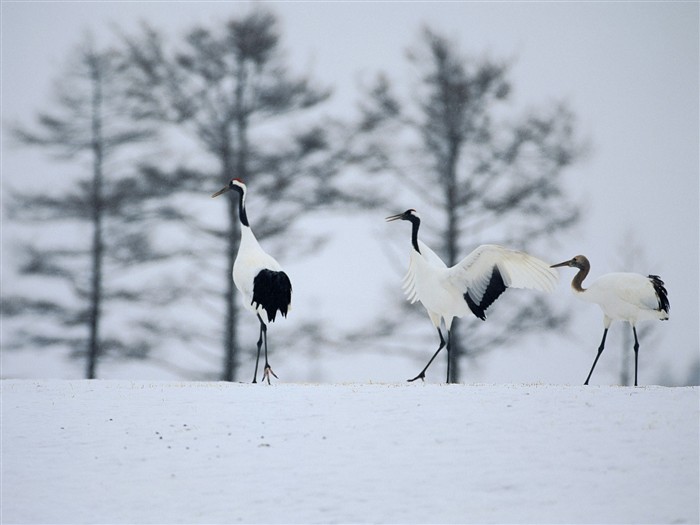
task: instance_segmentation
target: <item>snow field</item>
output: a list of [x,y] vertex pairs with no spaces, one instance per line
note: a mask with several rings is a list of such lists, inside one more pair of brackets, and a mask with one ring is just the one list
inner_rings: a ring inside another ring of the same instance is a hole
[[104,381],[2,381],[2,523],[699,523],[699,387],[678,388],[646,387],[635,388],[538,385],[336,384],[253,384]]

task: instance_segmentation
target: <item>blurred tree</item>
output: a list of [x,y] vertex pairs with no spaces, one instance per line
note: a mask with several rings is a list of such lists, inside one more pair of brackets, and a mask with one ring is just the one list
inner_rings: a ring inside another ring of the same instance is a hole
[[[508,120],[508,102],[511,92],[508,64],[488,59],[475,60],[461,54],[455,43],[425,27],[417,48],[408,52],[408,59],[418,72],[419,80],[412,90],[413,98],[403,101],[393,92],[390,81],[383,74],[370,89],[361,107],[368,138],[368,152],[372,154],[373,169],[382,169],[394,174],[415,202],[442,216],[442,225],[430,230],[437,220],[424,221],[428,244],[436,247],[447,264],[452,266],[468,253],[466,242],[493,242],[527,250],[542,238],[573,225],[579,217],[579,210],[562,192],[562,174],[584,151],[575,134],[573,113],[562,103],[552,104],[542,110],[532,110],[520,118]],[[529,331],[559,329],[567,318],[535,295],[516,296],[496,305],[499,312],[498,326],[486,324],[475,329],[476,320],[471,318],[454,323],[451,361],[452,381],[460,381],[460,360],[496,348]]]
[[[190,176],[183,189],[209,195],[235,177],[245,180],[256,200],[254,226],[258,239],[279,238],[290,233],[295,220],[307,212],[343,199],[348,195],[334,180],[351,155],[333,144],[342,144],[342,126],[320,118],[315,111],[330,95],[330,91],[316,86],[307,78],[292,76],[284,65],[276,16],[264,10],[256,9],[250,13],[230,20],[213,29],[195,28],[189,31],[179,49],[170,51],[157,31],[146,25],[140,35],[123,38],[130,53],[130,94],[138,108],[137,117],[173,124],[192,136],[217,165],[211,172],[204,167],[189,170]],[[200,225],[202,230],[222,241],[227,262],[221,276],[225,284],[219,287],[226,305],[223,332],[224,359],[222,379],[231,381],[237,377],[238,355],[238,307],[231,272],[239,241],[239,224],[236,199],[227,199],[226,227]],[[197,219],[181,213],[188,222],[197,223]],[[295,240],[295,250],[304,251],[305,247]],[[201,255],[211,258],[211,251]]]
[[681,385],[684,386],[696,386],[700,385],[700,359],[694,359],[689,367],[687,377]]
[[[658,272],[650,271],[644,253],[644,249],[639,240],[630,228],[624,233],[618,246],[618,255],[620,271],[629,272],[635,272],[645,275]],[[632,330],[628,324],[619,322],[621,333],[621,362],[619,380],[621,386],[628,386],[632,385],[631,373],[633,369],[632,359],[634,342]],[[658,333],[656,330],[659,324],[658,322],[642,322],[637,325],[637,333],[639,340],[645,342],[644,349],[645,354],[649,351],[653,351],[654,343]]]
[[[74,357],[86,357],[85,377],[95,379],[99,360],[107,354],[143,358],[148,351],[152,334],[159,331],[154,322],[143,319],[124,320],[123,315],[146,296],[152,303],[165,304],[174,298],[168,291],[151,289],[142,282],[135,286],[129,284],[130,271],[166,257],[165,251],[155,249],[148,234],[151,221],[158,217],[157,206],[145,206],[163,193],[161,181],[131,173],[133,162],[125,157],[154,136],[153,129],[128,119],[120,53],[112,49],[98,50],[88,34],[76,49],[64,74],[55,85],[53,106],[50,111],[39,113],[35,123],[29,126],[14,124],[10,132],[19,144],[45,150],[81,175],[39,182],[26,176],[23,181],[32,191],[11,191],[7,208],[9,218],[34,228],[23,245],[19,272],[29,278],[40,277],[42,284],[25,293],[2,298],[2,313],[6,316],[27,317],[31,328],[19,331],[9,347],[61,345],[72,348]],[[110,310],[130,326],[128,331],[118,329],[116,324],[106,331],[103,322]],[[61,291],[53,296],[40,297],[43,292],[52,288]],[[47,326],[51,320],[59,324],[52,329]],[[87,328],[87,345],[81,328]]]

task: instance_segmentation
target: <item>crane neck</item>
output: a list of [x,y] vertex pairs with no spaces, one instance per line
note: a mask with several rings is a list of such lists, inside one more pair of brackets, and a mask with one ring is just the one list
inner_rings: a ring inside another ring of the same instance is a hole
[[245,198],[246,196],[245,191],[239,191],[239,217],[240,221],[243,226],[250,226],[248,220],[245,205]]
[[585,266],[578,269],[579,270],[573,278],[571,284],[572,289],[576,292],[581,293],[585,292],[586,290],[582,285],[583,281],[587,276],[590,270],[591,269]]
[[421,253],[419,248],[418,241],[418,232],[420,225],[420,219],[417,217],[411,215],[410,221],[412,224],[412,246],[416,252]]
[[249,225],[245,224],[241,224],[241,237],[240,244],[241,248],[245,246],[249,247],[254,246],[260,246],[255,235]]

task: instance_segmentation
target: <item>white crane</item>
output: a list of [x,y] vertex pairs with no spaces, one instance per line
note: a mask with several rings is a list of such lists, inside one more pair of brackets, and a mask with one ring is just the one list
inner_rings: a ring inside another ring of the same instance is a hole
[[261,248],[249,225],[245,206],[247,187],[240,179],[233,178],[228,185],[212,195],[212,199],[230,190],[236,191],[239,195],[239,218],[241,225],[241,238],[237,255],[232,270],[233,281],[243,297],[245,307],[255,313],[260,323],[260,335],[257,344],[257,356],[253,382],[256,383],[261,347],[264,341],[265,355],[265,365],[262,380],[266,379],[270,384],[270,374],[277,378],[268,363],[267,325],[275,320],[278,310],[285,318],[291,306],[292,285],[289,278],[278,262]]
[[[439,347],[422,371],[410,381],[424,380],[426,371],[443,347],[448,349],[447,382],[450,378],[449,357],[452,321],[456,317],[462,317],[471,313],[482,320],[486,319],[485,311],[509,287],[534,289],[552,292],[558,279],[556,272],[550,269],[549,264],[525,253],[496,245],[481,245],[450,269],[428,246],[417,239],[421,220],[415,209],[409,209],[403,213],[387,217],[385,221],[404,220],[412,223],[412,246],[408,271],[404,279],[404,290],[410,303],[421,301],[440,337]],[[443,322],[447,332],[446,342],[440,327]]]
[[636,330],[636,323],[641,320],[668,320],[670,307],[667,291],[660,277],[656,275],[645,276],[637,273],[611,273],[603,275],[590,284],[589,288],[583,288],[583,282],[590,270],[590,263],[584,255],[578,255],[569,260],[553,265],[552,268],[567,266],[579,269],[570,284],[574,294],[584,300],[598,304],[603,311],[604,333],[592,366],[584,385],[588,385],[590,378],[603,350],[609,327],[614,320],[627,321],[632,327],[634,336],[635,368],[635,387],[638,383],[637,376],[639,343]]

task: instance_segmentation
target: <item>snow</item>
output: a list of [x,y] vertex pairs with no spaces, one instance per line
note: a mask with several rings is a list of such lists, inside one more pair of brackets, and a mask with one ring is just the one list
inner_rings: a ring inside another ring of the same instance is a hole
[[699,523],[699,388],[525,385],[357,384],[263,384],[115,381],[3,380],[2,397],[2,523],[606,523]]

